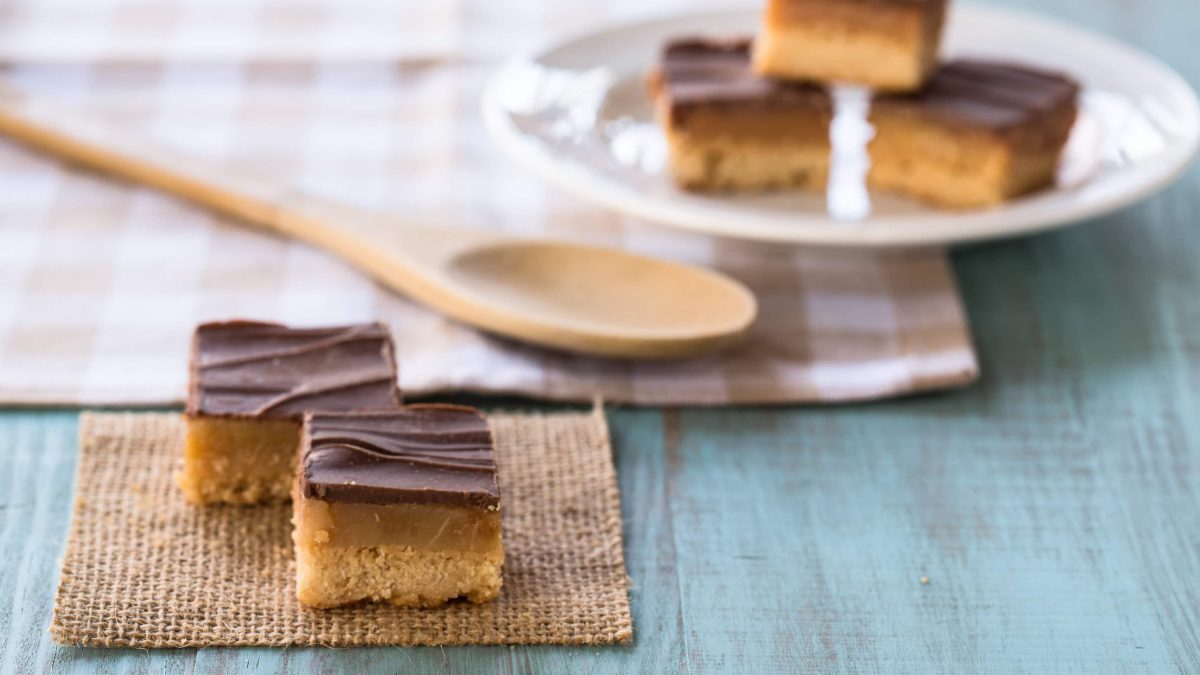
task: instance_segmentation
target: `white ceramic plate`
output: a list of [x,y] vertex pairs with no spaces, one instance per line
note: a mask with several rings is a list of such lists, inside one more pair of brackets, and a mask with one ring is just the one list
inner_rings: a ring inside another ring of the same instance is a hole
[[[1188,165],[1200,144],[1200,108],[1195,93],[1181,77],[1156,59],[1105,37],[1028,13],[970,4],[957,4],[948,20],[943,54],[991,57],[1068,72],[1084,84],[1081,111],[1054,187],[994,208],[961,212],[938,211],[897,197],[866,195],[861,182],[864,158],[837,156],[829,195],[709,196],[678,191],[664,172],[665,141],[653,122],[642,79],[667,38],[690,35],[724,36],[753,33],[758,27],[759,6],[643,21],[576,37],[507,64],[493,76],[484,95],[484,117],[490,131],[508,153],[555,184],[617,210],[665,224],[719,236],[820,245],[851,246],[945,245],[1025,234],[1087,219],[1139,200],[1168,185]],[[840,115],[834,133],[868,134],[860,116]],[[840,92],[850,102],[842,111],[865,107],[864,92]]]

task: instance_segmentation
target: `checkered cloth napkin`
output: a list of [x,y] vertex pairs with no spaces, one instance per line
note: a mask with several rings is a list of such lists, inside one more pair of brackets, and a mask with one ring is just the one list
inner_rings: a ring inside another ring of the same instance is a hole
[[717,404],[842,401],[880,397],[965,384],[978,373],[969,333],[946,256],[940,252],[848,255],[698,237],[634,221],[549,189],[502,157],[485,136],[479,117],[480,87],[500,57],[548,35],[664,9],[642,0],[597,3],[557,0],[529,3],[249,0],[18,0],[0,7],[0,60],[9,83],[104,123],[137,131],[175,149],[273,174],[317,196],[430,224],[442,223],[580,239],[712,266],[749,283],[761,302],[761,318],[747,343],[725,354],[679,362],[630,363],[559,354],[477,333],[382,289],[324,251],[243,227],[158,194],[74,170],[0,139],[0,404],[160,404],[180,401],[184,393],[189,335],[198,321],[237,317],[321,325],[383,318],[397,336],[402,386],[411,395],[453,391],[519,394],[557,400],[606,399],[641,404]]

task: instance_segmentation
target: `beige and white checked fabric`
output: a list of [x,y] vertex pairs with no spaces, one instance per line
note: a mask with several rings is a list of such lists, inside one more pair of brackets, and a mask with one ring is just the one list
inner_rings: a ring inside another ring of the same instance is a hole
[[457,19],[462,8],[456,1],[384,0],[25,0],[0,4],[0,59],[7,63],[110,64],[158,64],[165,60],[216,63],[355,62],[359,63],[453,58],[458,54],[461,24]]
[[[857,400],[958,385],[972,381],[978,372],[966,322],[944,253],[937,252],[856,256],[709,239],[641,224],[551,190],[501,156],[485,136],[478,114],[480,87],[499,56],[564,28],[571,30],[648,11],[645,2],[585,3],[580,0],[519,3],[419,2],[304,2],[22,0],[0,9],[0,54],[6,78],[18,87],[112,125],[135,129],[168,146],[274,174],[315,195],[420,221],[574,237],[717,267],[751,284],[761,302],[761,320],[747,344],[724,355],[673,363],[621,363],[553,353],[475,333],[381,289],[323,251],[238,226],[152,192],[73,170],[0,140],[0,404],[157,404],[178,402],[184,394],[189,333],[201,320],[242,317],[315,324],[384,319],[397,337],[402,385],[410,396],[451,391],[521,394],[546,399],[585,400],[599,394],[613,401],[646,404],[718,404]],[[73,46],[55,37],[57,24],[70,24]]]

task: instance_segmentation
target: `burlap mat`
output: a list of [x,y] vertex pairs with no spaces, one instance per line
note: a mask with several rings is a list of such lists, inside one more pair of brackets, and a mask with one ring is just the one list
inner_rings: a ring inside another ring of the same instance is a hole
[[294,598],[294,562],[290,540],[290,506],[194,508],[184,503],[173,481],[183,426],[178,414],[83,414],[76,504],[51,626],[53,639],[66,644],[151,648],[217,646],[535,644],[605,644],[631,641],[632,627],[623,554],[619,497],[604,414],[597,413],[500,415],[491,416],[501,467],[506,557],[502,595],[490,604],[453,603],[440,609],[420,610],[368,605],[321,611],[304,609]]

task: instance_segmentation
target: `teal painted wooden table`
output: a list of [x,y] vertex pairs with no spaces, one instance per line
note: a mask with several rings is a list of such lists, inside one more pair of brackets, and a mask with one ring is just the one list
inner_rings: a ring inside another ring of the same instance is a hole
[[[984,368],[983,381],[966,391],[876,404],[835,408],[695,410],[614,410],[611,416],[623,502],[627,561],[634,583],[635,645],[619,648],[215,649],[156,652],[65,648],[50,643],[47,626],[71,504],[77,415],[75,411],[0,412],[0,671],[393,672],[931,672],[1194,672],[1200,668],[1200,262],[1200,171],[1194,170],[1165,194],[1088,227],[960,252],[954,257]],[[1019,2],[1119,36],[1158,54],[1200,84],[1200,3],[1191,0],[1056,2]]]

